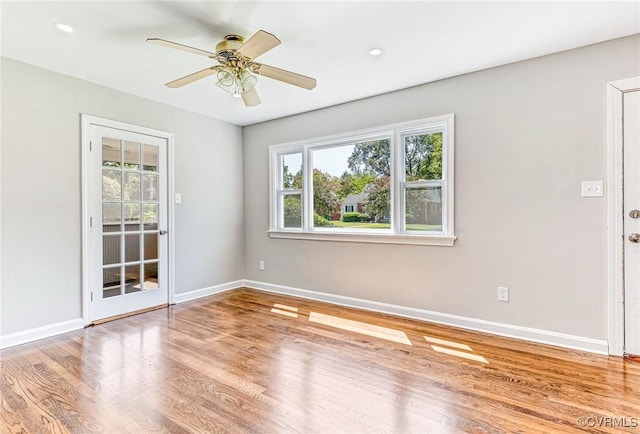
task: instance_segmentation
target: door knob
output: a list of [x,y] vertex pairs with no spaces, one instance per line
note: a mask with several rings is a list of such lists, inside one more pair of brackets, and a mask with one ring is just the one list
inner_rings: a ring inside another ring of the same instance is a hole
[[638,233],[631,233],[628,238],[630,242],[635,243],[636,243],[640,242],[640,234]]
[[[166,230],[160,230],[159,233],[160,235],[164,235],[168,233],[167,232]],[[636,240],[635,242],[637,242]],[[640,241],[640,238],[639,239]]]
[[629,212],[629,215],[630,217],[635,219],[640,218],[640,210],[634,209]]

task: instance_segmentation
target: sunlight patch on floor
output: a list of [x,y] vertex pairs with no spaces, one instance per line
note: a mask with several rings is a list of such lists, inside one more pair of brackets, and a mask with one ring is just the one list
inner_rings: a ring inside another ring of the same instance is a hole
[[431,345],[431,348],[438,353],[442,353],[457,357],[463,358],[487,364],[489,363],[485,358],[479,355],[456,350],[450,348],[442,347],[434,345]]
[[298,312],[299,309],[296,307],[294,307],[278,303],[274,303],[273,307],[279,309],[287,310],[293,312]]
[[272,313],[275,313],[295,318],[298,318],[298,309],[299,308],[290,306],[277,303],[274,303],[273,307],[274,306],[271,310]]
[[[347,331],[361,334],[407,345],[413,346],[412,342],[404,331],[390,328],[382,326],[320,313],[311,311],[309,314],[309,322],[320,324]],[[429,343],[431,348],[436,352],[466,359],[487,364],[489,363],[486,358],[473,353],[473,349],[469,345],[457,342],[425,335],[424,339]],[[279,303],[274,303],[271,312],[277,314],[294,318],[299,318],[299,308]]]
[[425,340],[428,342],[436,344],[443,345],[450,347],[459,349],[471,352],[473,352],[472,348],[465,344],[432,337],[428,336],[424,336]]
[[315,312],[311,312],[309,316],[309,321],[314,323],[321,324],[344,330],[358,333],[391,341],[408,345],[413,345],[405,332],[385,327],[347,319]]

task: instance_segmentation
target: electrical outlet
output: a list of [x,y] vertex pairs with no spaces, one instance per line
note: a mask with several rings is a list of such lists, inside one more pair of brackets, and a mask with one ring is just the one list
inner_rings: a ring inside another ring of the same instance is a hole
[[509,302],[509,288],[507,287],[498,287],[498,301],[505,302]]
[[265,264],[263,260],[260,260],[259,263],[259,268],[260,270],[264,270],[265,268]]

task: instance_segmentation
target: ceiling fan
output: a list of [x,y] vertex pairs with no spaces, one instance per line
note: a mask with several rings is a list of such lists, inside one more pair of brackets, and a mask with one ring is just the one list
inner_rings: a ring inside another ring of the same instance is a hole
[[259,30],[245,42],[243,37],[231,34],[226,36],[216,46],[215,53],[162,39],[158,38],[150,38],[146,40],[148,42],[188,52],[205,56],[218,61],[219,65],[215,65],[165,84],[170,88],[178,88],[217,73],[217,85],[221,88],[235,96],[242,97],[246,106],[257,106],[261,101],[255,88],[258,79],[253,74],[257,74],[310,90],[316,86],[316,79],[271,66],[259,63],[253,60],[281,43],[277,37],[263,30]]

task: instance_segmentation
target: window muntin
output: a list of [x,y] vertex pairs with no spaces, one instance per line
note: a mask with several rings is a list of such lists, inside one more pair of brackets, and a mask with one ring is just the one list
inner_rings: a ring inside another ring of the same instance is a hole
[[[270,232],[272,237],[417,244],[452,245],[456,237],[453,232],[453,114],[374,129],[301,142],[271,146],[271,205]],[[367,221],[344,223],[345,213],[365,214]],[[355,188],[366,194],[354,201]]]

